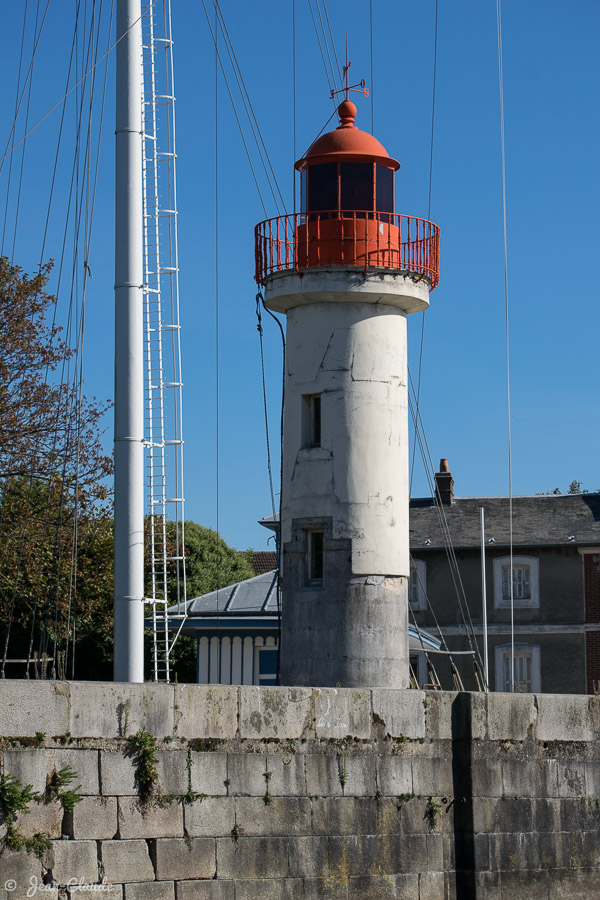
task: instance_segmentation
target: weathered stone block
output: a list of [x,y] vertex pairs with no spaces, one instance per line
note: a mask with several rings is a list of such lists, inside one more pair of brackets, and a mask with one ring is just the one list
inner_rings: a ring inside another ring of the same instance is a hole
[[473,823],[473,827],[476,832],[485,831],[496,831],[496,825],[497,807],[502,801],[492,798],[484,798],[474,797],[472,801]]
[[380,720],[384,735],[389,735],[393,737],[404,737],[417,739],[425,737],[425,692],[413,690],[376,689],[372,693],[373,717],[376,724]]
[[87,885],[96,883],[99,879],[98,872],[97,846],[95,841],[71,841],[61,840],[52,842],[52,847],[47,853],[44,861],[47,867],[51,872],[53,881],[60,885],[65,885],[72,879]]
[[426,737],[434,741],[441,740],[448,740],[452,738],[452,706],[458,693],[447,691],[426,691],[424,697],[424,704],[426,711]]
[[0,707],[2,711],[2,737],[33,737],[38,733],[42,732],[49,736],[65,735],[69,730],[69,711],[70,683],[30,680],[6,679],[0,681]]
[[415,794],[426,796],[447,796],[453,794],[453,783],[452,764],[450,760],[444,760],[421,758],[415,758],[412,763],[413,783],[412,789]]
[[419,900],[445,900],[446,896],[445,885],[445,876],[443,872],[434,872],[419,873]]
[[503,793],[503,785],[501,761],[497,758],[492,759],[479,759],[473,760],[471,772],[472,776],[472,791],[474,796],[481,797],[501,797]]
[[536,710],[534,696],[530,694],[523,694],[489,693],[487,699],[487,736],[489,740],[516,740],[521,741],[532,735],[536,722]]
[[46,753],[46,762],[47,774],[50,778],[53,773],[67,767],[71,768],[76,774],[70,787],[77,790],[77,793],[83,796],[99,794],[99,754],[98,750],[76,749],[48,749]]
[[313,693],[311,688],[291,687],[248,687],[240,688],[240,737],[245,738],[253,738],[257,739],[273,737],[277,738],[281,737],[297,739],[310,736],[314,733],[313,724]]
[[238,695],[240,689],[234,686],[218,685],[200,685],[184,684],[174,686],[175,716],[175,733],[190,738],[214,738],[227,739],[235,737],[238,729]]
[[117,799],[113,797],[83,797],[81,801],[75,805],[69,821],[69,835],[76,840],[109,840],[114,838],[117,832],[118,825],[117,818]]
[[427,871],[431,873],[437,872],[444,873],[444,844],[443,835],[438,833],[428,833],[426,836],[427,862]]
[[6,895],[16,899],[19,895],[24,898],[31,883],[31,879],[36,879],[36,883],[42,883],[43,878],[41,861],[32,854],[28,854],[25,850],[17,852],[4,848],[0,854],[0,891],[8,886]]
[[263,798],[239,798],[235,799],[236,809],[236,822],[246,835],[294,835],[311,834],[311,801],[306,798],[289,798],[275,797],[266,805]]
[[502,764],[502,773],[503,795],[510,797],[548,798],[558,796],[557,779],[557,765],[555,760],[544,759],[540,760],[524,759],[503,759]]
[[289,876],[294,877],[311,877],[321,875],[327,871],[328,862],[327,851],[327,837],[305,836],[289,838]]
[[70,682],[71,700],[70,725],[68,729],[74,737],[116,737],[131,736],[142,728],[159,739],[174,734],[174,689],[172,685],[163,684],[137,684],[89,682]]
[[157,880],[205,878],[214,878],[216,869],[215,850],[215,841],[211,838],[189,838],[183,839],[157,839],[153,845],[153,858]]
[[[362,873],[363,859],[365,855],[359,847],[358,838],[352,835],[344,836],[328,835],[327,840],[327,874],[331,877],[341,881],[346,880],[352,875],[358,875]],[[382,860],[382,868],[386,864]]]
[[594,733],[592,717],[588,702],[588,698],[584,695],[556,695],[540,694],[535,696],[538,706],[537,729],[537,738],[541,741],[590,741],[594,739]]
[[559,760],[557,763],[557,791],[559,797],[583,797],[587,795],[586,786],[586,765],[583,761],[569,760]]
[[335,738],[339,739],[349,736],[363,739],[371,737],[371,693],[366,690],[322,688],[314,690],[315,729],[316,737],[324,739]]
[[230,879],[284,878],[287,874],[288,844],[288,838],[276,837],[246,837],[242,835],[236,842],[230,838],[220,838],[216,839],[217,851],[217,873],[219,878]]
[[146,804],[141,803],[139,798],[125,797],[118,797],[118,808],[119,835],[123,839],[141,838],[145,839],[167,837],[183,837],[183,814],[182,805],[178,802],[172,802],[163,806],[151,802]]
[[505,897],[515,897],[525,890],[527,896],[527,900],[547,900],[549,887],[548,878],[548,873],[542,870],[529,867],[514,872],[508,871],[503,871],[501,875],[502,893]]
[[[508,796],[506,798],[496,801],[497,825],[497,830],[501,832],[531,832],[533,829],[533,802],[531,799],[520,797],[515,798]],[[493,831],[494,827],[485,829],[474,829],[479,830]]]
[[538,799],[533,801],[533,829],[537,832],[552,832],[561,830],[561,802],[555,799]]
[[[340,879],[335,875],[330,875],[328,871],[315,878],[308,878],[304,879],[304,900],[348,900],[350,879],[345,877]],[[404,894],[399,895],[404,900]],[[418,900],[417,895],[415,895],[414,900]]]
[[372,755],[353,754],[341,752],[335,755],[307,755],[306,760],[306,771],[307,795],[312,796],[374,796],[377,789],[376,780],[376,757]]
[[[331,797],[312,800],[312,825],[314,834],[354,834],[373,833],[380,830],[378,826],[378,812],[377,803],[373,798],[353,797]],[[398,811],[394,808],[397,820],[399,821]]]
[[178,794],[182,795],[188,792],[189,784],[189,779],[187,765],[188,756],[186,751],[170,750],[159,751],[156,756],[156,766],[158,774],[158,783],[162,792],[168,794]]
[[600,798],[600,762],[596,761],[585,763],[585,777],[586,795],[590,798]]
[[148,843],[144,840],[119,840],[117,841],[103,841],[101,845],[101,856],[104,875],[108,883],[133,883],[145,881],[155,881],[154,869],[148,851]]
[[594,869],[580,869],[575,872],[569,868],[556,869],[549,873],[549,887],[548,900],[590,900],[600,896],[600,873]]
[[133,755],[127,755],[121,750],[108,750],[100,752],[101,777],[101,793],[105,796],[129,796],[138,794],[138,787],[136,781],[136,764]]
[[207,836],[206,837],[230,835],[235,823],[235,801],[233,797],[226,797],[212,798],[208,797],[202,800],[197,800],[190,804],[184,804],[183,810],[185,829],[191,837]]
[[30,804],[29,812],[18,814],[16,824],[27,839],[38,833],[43,833],[52,838],[61,839],[64,813],[63,809],[59,801],[55,800],[48,803],[41,801],[35,801]]
[[229,753],[227,760],[227,771],[223,778],[228,778],[229,782],[228,790],[230,795],[239,796],[264,796],[266,783],[264,775],[267,770],[265,756],[261,754],[245,753]]
[[266,770],[272,773],[269,783],[269,791],[274,796],[301,796],[306,795],[305,755],[300,753],[293,754],[268,754],[266,762]]
[[47,779],[45,753],[44,749],[26,749],[22,750],[5,750],[3,755],[4,761],[4,775],[10,774],[24,785],[31,785],[34,792],[43,793],[46,787]]
[[377,787],[384,796],[399,796],[413,793],[412,759],[408,757],[398,756],[383,756],[377,758]]
[[228,779],[228,754],[219,752],[191,752],[191,786],[194,791],[211,796],[224,796],[229,792],[226,783]]
[[235,886],[236,894],[236,900],[305,900],[304,889],[302,879],[288,879],[284,881],[277,879],[241,880],[237,881]]
[[176,896],[177,900],[234,900],[234,891],[235,887],[233,881],[222,881],[211,880],[207,881],[181,881],[176,883]]
[[412,799],[404,801],[400,801],[400,809],[403,832],[410,834],[415,833],[419,834],[429,832],[428,818],[426,812],[426,798],[416,797]]
[[124,900],[175,900],[175,886],[173,881],[163,881],[151,883],[146,882],[136,883],[131,883],[124,886]]

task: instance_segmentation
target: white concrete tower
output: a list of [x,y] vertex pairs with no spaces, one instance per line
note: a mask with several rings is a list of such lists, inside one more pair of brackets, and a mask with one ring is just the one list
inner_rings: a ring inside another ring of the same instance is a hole
[[439,229],[430,222],[394,213],[394,175],[399,165],[373,136],[355,127],[356,108],[347,95],[338,110],[340,126],[315,141],[304,158],[295,163],[301,174],[301,213],[262,222],[256,229],[257,281],[264,286],[266,306],[287,316],[287,347],[281,528],[282,624],[280,655],[282,685],[409,687],[408,634],[409,527],[406,314],[425,309],[438,279]]

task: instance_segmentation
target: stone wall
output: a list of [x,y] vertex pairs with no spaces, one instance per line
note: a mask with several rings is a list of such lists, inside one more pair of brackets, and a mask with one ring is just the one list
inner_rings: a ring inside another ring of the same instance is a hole
[[[0,898],[98,896],[128,900],[309,900],[316,898],[429,900],[514,898],[525,887],[528,900],[600,897],[599,826],[600,818],[600,697],[419,692],[421,691],[142,685],[7,681],[0,683],[0,729],[3,773],[43,794],[50,777],[67,765],[76,771],[79,800],[69,814],[56,799],[35,800],[17,822],[25,837],[41,831],[51,843],[40,859],[33,853],[4,849],[0,855]],[[156,780],[147,800],[140,798],[140,761],[129,738],[141,729],[156,737]]]

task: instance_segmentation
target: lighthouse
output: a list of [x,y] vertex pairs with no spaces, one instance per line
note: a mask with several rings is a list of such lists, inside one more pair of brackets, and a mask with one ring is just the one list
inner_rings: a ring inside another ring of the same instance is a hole
[[264,287],[265,306],[286,316],[286,361],[280,544],[281,599],[280,682],[284,685],[406,688],[409,684],[408,624],[409,536],[407,376],[407,315],[428,308],[429,294],[438,282],[439,228],[428,221],[395,212],[395,175],[400,166],[376,138],[355,126],[357,107],[350,101],[347,68],[345,98],[338,107],[339,126],[317,139],[295,166],[301,177],[301,207],[298,213],[268,220],[256,226],[256,281]]

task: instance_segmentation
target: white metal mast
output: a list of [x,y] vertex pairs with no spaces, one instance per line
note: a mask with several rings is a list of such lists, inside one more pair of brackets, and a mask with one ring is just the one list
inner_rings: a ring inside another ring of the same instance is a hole
[[[180,343],[176,187],[175,107],[170,0],[150,5],[143,17],[143,165],[144,311],[146,381],[146,461],[150,571],[145,600],[152,608],[152,676],[155,680],[170,681],[170,654],[178,633],[169,632],[168,606],[186,600],[184,524],[181,352]],[[180,629],[184,617],[177,617]]]
[[143,515],[143,298],[142,190],[141,25],[140,0],[117,0],[116,150],[115,261],[115,403],[114,426],[115,461],[114,539],[114,602],[115,620],[114,677],[116,681],[143,682],[143,554],[144,550]]

